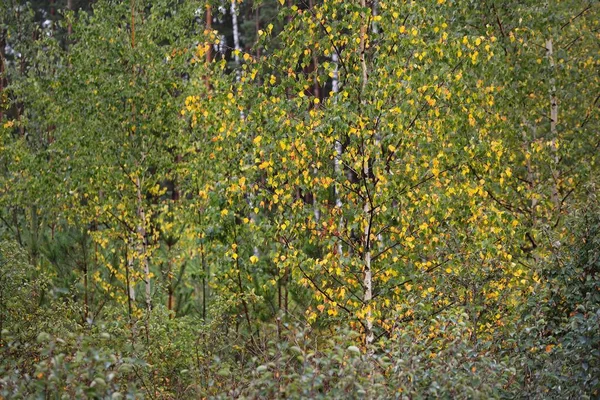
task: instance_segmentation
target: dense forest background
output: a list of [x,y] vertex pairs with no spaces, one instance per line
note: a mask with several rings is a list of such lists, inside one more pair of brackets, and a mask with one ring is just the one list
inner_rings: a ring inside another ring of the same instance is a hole
[[171,0],[25,1],[3,0],[0,6],[0,398],[541,398],[598,398],[600,394],[600,169],[600,5],[597,1],[389,0]]

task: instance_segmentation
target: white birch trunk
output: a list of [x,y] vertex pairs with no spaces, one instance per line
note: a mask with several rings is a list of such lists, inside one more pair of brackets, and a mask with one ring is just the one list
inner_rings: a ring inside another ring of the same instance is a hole
[[[236,81],[239,83],[241,79],[241,72],[239,68],[240,66],[240,58],[241,48],[240,43],[239,28],[237,14],[237,0],[232,0],[230,9],[232,17],[233,34],[234,46],[234,58],[236,66]],[[242,117],[243,119],[243,112]]]
[[[332,82],[332,91],[334,95],[334,103],[337,99],[337,95],[339,92],[339,58],[336,48],[332,55],[332,60],[334,67]],[[334,171],[336,179],[339,179],[342,175],[342,145],[340,140],[335,140],[335,146]],[[335,206],[342,215],[342,203],[339,192],[340,185],[336,184],[334,187],[335,197]],[[337,247],[337,253],[341,258],[343,254],[343,249],[341,240],[338,240]],[[343,217],[341,214],[338,229],[339,234],[341,234],[343,227]]]
[[[363,241],[364,251],[363,257],[364,265],[364,279],[363,283],[364,289],[364,303],[367,310],[365,317],[365,342],[368,354],[372,352],[370,348],[374,340],[371,305],[372,295],[372,281],[371,258],[370,242],[371,218],[371,206],[367,197],[364,206],[364,216],[366,223],[364,229]],[[365,56],[367,35],[367,18],[364,12],[361,14],[360,41],[359,46],[361,70],[362,70],[361,97],[361,101],[364,102],[364,96],[368,78],[368,74]],[[366,180],[369,174],[368,156],[364,150],[363,159],[363,171],[365,179],[365,190],[367,184]],[[366,9],[366,0],[361,0],[361,7]]]
[[[134,280],[132,275],[132,271],[134,271],[134,258],[130,253],[128,249],[127,254],[127,260],[126,260],[128,268],[128,275],[129,273],[128,282],[128,290],[129,300],[131,304],[131,305],[135,305],[136,301],[135,287]],[[129,247],[133,247],[128,244],[126,245]]]
[[[241,72],[240,68],[241,64],[240,54],[242,50],[241,48],[240,41],[239,25],[237,13],[237,0],[231,0],[231,5],[230,10],[232,17],[233,38],[234,44],[234,59],[236,66],[236,80],[239,85],[241,78]],[[254,205],[252,193],[249,193],[248,198],[248,203],[251,210],[250,215],[250,219],[256,224],[256,216],[253,211]],[[253,248],[253,255],[259,258],[259,250],[255,245]],[[245,119],[245,115],[243,111],[240,111],[240,117],[243,122]]]

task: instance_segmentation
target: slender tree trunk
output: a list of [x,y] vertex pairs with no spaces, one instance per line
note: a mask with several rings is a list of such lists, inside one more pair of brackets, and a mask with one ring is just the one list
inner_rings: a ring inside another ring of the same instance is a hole
[[135,46],[135,0],[131,0],[131,45],[133,49]]
[[202,312],[203,320],[207,321],[206,320],[207,314],[207,302],[208,292],[207,281],[209,274],[209,268],[207,263],[206,263],[204,246],[205,245],[201,244],[201,261],[203,274],[202,279]]
[[[145,211],[143,202],[142,187],[142,182],[138,174],[135,182],[137,198],[137,214],[139,221],[136,229],[138,237],[137,238],[137,246],[138,257],[144,274],[145,294],[146,307],[148,314],[150,313],[152,308],[151,295],[151,281],[148,256],[147,252],[148,248],[146,229],[147,224]],[[135,48],[135,1],[131,0],[131,43],[132,49]],[[136,115],[135,103],[132,106],[132,122],[135,122],[135,113]],[[149,333],[148,326],[146,326],[146,333],[148,338]]]
[[88,321],[89,311],[88,284],[88,270],[87,265],[84,265],[84,277],[83,275],[84,281],[84,319],[86,322]]
[[[205,21],[206,25],[206,29],[209,33],[212,29],[212,9],[210,4],[206,4],[206,17]],[[212,43],[210,43],[207,50],[206,55],[206,61],[208,65],[212,60]]]
[[87,241],[87,234],[85,230],[82,235],[81,243],[83,258],[83,267],[84,289],[84,322],[87,322],[89,317],[89,286],[88,282],[89,268],[88,262]]
[[4,98],[5,68],[5,61],[4,51],[6,44],[6,30],[1,28],[0,33],[0,123],[2,123],[3,118],[4,102]]
[[12,212],[13,223],[15,227],[16,237],[17,241],[19,244],[19,246],[23,247],[23,238],[22,238],[20,226],[19,221],[19,208],[17,207],[13,207]]
[[[530,211],[529,209],[531,224],[533,226],[537,225],[537,214],[536,210],[538,201],[535,195],[535,175],[532,164],[530,156],[526,156],[526,166],[528,186],[529,194],[531,198],[530,203]],[[523,123],[531,130],[532,134],[532,138],[530,139],[527,138],[526,130],[523,131],[523,148],[526,155],[529,151],[530,146],[531,148],[531,143],[535,141],[536,137],[536,127],[533,126],[526,121]]]
[[29,245],[30,249],[30,261],[33,266],[37,266],[38,259],[39,253],[39,225],[38,210],[37,206],[33,205],[30,208],[30,241]]
[[[22,138],[26,137],[25,136],[25,127],[23,122],[24,106],[23,101],[17,101],[16,107],[17,113],[17,120],[19,124],[19,132]],[[21,77],[25,76],[25,71],[26,63],[24,54],[21,54],[19,65],[19,72]],[[19,11],[18,18],[19,22],[18,25],[18,41],[22,42],[24,38],[22,23],[21,18],[21,14]]]
[[[364,253],[363,256],[364,279],[363,277],[364,295],[363,299],[367,310],[365,318],[365,343],[370,353],[370,348],[374,340],[371,305],[372,295],[372,279],[370,237],[373,210],[369,200],[369,196],[365,196],[364,213],[364,217],[367,222],[364,229],[363,238]],[[360,61],[362,74],[361,91],[361,102],[366,103],[364,99],[368,77],[366,59],[367,23],[368,25],[367,17],[364,11],[361,14],[361,20],[359,50]],[[365,149],[363,149],[363,169],[365,189],[368,192],[367,181],[369,174],[369,162]],[[366,9],[366,0],[361,0],[361,8]]]
[[[237,0],[231,0],[231,5],[230,9],[232,17],[233,38],[234,42],[234,58],[236,66],[236,81],[239,83],[241,79],[240,62],[241,64],[240,57],[241,48],[240,43],[240,37],[238,20],[237,11]],[[242,120],[243,118],[243,112],[242,114]]]
[[[335,48],[332,55],[332,60],[334,67],[332,82],[332,91],[334,94],[334,102],[337,101],[337,95],[339,92],[339,56]],[[343,152],[341,140],[337,139],[335,142],[334,172],[337,180],[342,177],[342,156]],[[334,188],[335,198],[335,205],[340,214],[340,220],[338,226],[338,234],[341,235],[344,225],[342,207],[342,203],[340,193],[340,189],[341,185],[335,184]],[[337,252],[340,257],[342,257],[343,253],[342,241],[338,239],[337,246]]]
[[137,213],[140,221],[137,227],[138,239],[139,243],[138,250],[139,261],[142,267],[144,274],[146,308],[149,313],[152,309],[151,296],[151,280],[148,256],[147,251],[148,244],[147,241],[146,226],[147,224],[141,188],[141,182],[138,176],[136,178],[137,200],[138,204]]
[[131,275],[131,271],[133,267],[133,259],[130,255],[129,248],[129,243],[125,242],[125,257],[126,261],[125,266],[126,290],[126,292],[128,303],[128,315],[130,323],[132,323],[133,311],[133,305],[135,302],[135,289],[132,283]]
[[174,318],[174,314],[170,313],[174,311],[174,290],[171,283],[169,283],[168,292],[168,303],[167,305],[170,316],[170,318]]
[[0,347],[4,347],[3,342],[3,338],[4,320],[5,310],[4,312],[5,307],[4,302],[4,291],[2,285],[0,285]]
[[[73,12],[74,8],[73,0],[67,0],[67,9]],[[68,36],[70,37],[72,34],[72,25],[70,22],[68,25]]]
[[167,243],[167,269],[166,273],[167,281],[167,292],[168,296],[167,299],[167,309],[169,313],[171,319],[174,315],[170,312],[174,310],[174,299],[173,274],[173,268],[171,254],[171,245]]
[[[312,64],[311,71],[313,74],[313,95],[315,99],[321,100],[321,92],[319,83],[318,78],[318,68],[319,66],[317,56],[315,51],[311,51],[312,59]],[[314,217],[316,222],[318,223],[320,219],[320,213],[318,201],[316,186],[312,194],[313,210]],[[309,0],[309,8],[312,10],[314,6],[314,0]],[[318,168],[315,166],[313,170],[316,177],[318,174]]]
[[[365,200],[364,211],[364,215],[368,222],[365,224],[363,241],[364,251],[363,260],[364,258],[364,280],[363,284],[364,288],[364,303],[367,308],[365,324],[366,331],[365,334],[365,343],[368,347],[372,344],[374,339],[371,307],[372,293],[372,284],[371,251],[371,243],[370,239],[372,218],[372,214],[374,211],[371,207],[368,200]],[[367,166],[365,166],[365,174],[368,174]]]
[[560,181],[559,161],[557,128],[558,120],[558,102],[556,94],[555,77],[555,64],[553,52],[553,43],[552,39],[546,40],[546,54],[550,64],[551,75],[550,82],[550,123],[551,145],[553,153],[552,178],[553,178],[552,196],[552,200],[557,218],[560,218],[561,206],[559,195],[560,191]]
[[55,0],[49,0],[50,6],[50,10],[51,22],[50,29],[52,36],[54,36],[55,22],[55,17],[56,13],[55,6]]

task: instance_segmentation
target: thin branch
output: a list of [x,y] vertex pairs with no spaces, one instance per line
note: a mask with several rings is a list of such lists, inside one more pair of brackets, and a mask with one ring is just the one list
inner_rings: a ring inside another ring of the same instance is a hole
[[593,7],[592,6],[591,4],[588,4],[588,6],[575,16],[569,19],[569,21],[563,24],[560,28],[561,30],[563,29],[572,23],[577,19],[583,15],[589,10]]

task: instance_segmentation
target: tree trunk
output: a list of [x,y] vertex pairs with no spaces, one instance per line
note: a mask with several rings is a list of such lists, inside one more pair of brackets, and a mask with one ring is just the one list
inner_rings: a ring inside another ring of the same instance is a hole
[[[206,4],[206,17],[205,21],[206,25],[206,31],[210,32],[212,29],[212,9],[210,4]],[[212,61],[212,43],[209,43],[209,45],[206,54],[206,62],[209,63]]]
[[133,259],[129,253],[129,243],[125,242],[125,260],[126,258],[125,268],[126,288],[126,292],[128,303],[128,315],[130,323],[132,323],[133,311],[133,305],[135,302],[135,290],[131,278],[131,272],[133,265]]
[[[369,196],[365,196],[364,213],[364,217],[367,222],[365,225],[362,242],[364,247],[363,256],[364,279],[363,277],[364,295],[363,300],[367,309],[365,317],[365,343],[367,347],[367,351],[371,352],[370,348],[374,340],[371,305],[372,295],[372,280],[370,238],[373,208],[370,202]],[[361,14],[361,20],[359,50],[360,61],[362,74],[361,91],[361,102],[365,102],[364,97],[368,78],[368,74],[365,56],[368,24],[367,17],[364,11]],[[369,174],[369,163],[365,153],[363,155],[363,169],[365,190],[368,194],[367,181]],[[366,0],[361,0],[361,8],[366,9]]]
[[[240,62],[240,54],[241,50],[240,41],[239,27],[237,13],[237,0],[232,0],[230,9],[232,17],[233,38],[234,42],[234,58],[236,66],[236,81],[239,83],[241,79]],[[243,118],[243,112],[242,114],[242,120]]]
[[138,204],[137,213],[140,220],[137,227],[138,239],[138,251],[139,261],[142,267],[144,274],[145,294],[146,308],[149,313],[152,309],[151,296],[151,281],[148,256],[147,253],[147,241],[146,228],[147,222],[143,202],[141,187],[141,182],[138,176],[136,179],[137,198]]
[[202,312],[203,320],[207,321],[206,320],[207,316],[207,307],[208,287],[207,282],[209,275],[209,268],[207,262],[206,264],[204,247],[205,246],[201,245],[201,261],[203,274],[202,277]]
[[558,143],[557,128],[558,118],[558,103],[556,94],[555,77],[555,64],[553,52],[553,41],[550,39],[546,41],[546,52],[550,65],[550,71],[551,75],[550,82],[550,123],[551,145],[553,153],[552,178],[553,178],[552,196],[552,200],[557,218],[560,218],[561,206],[559,195],[560,191],[560,181]]
[[[334,65],[334,68],[332,80],[332,91],[334,95],[334,102],[337,101],[337,95],[339,92],[339,56],[335,47],[332,56],[332,61]],[[337,139],[335,144],[334,171],[336,179],[341,179],[342,175],[342,156],[343,152],[341,140]],[[342,204],[341,198],[339,193],[341,185],[337,184],[334,186],[335,206],[340,214],[340,220],[338,226],[338,234],[341,235],[344,223],[343,219]],[[342,241],[338,239],[337,246],[337,254],[341,257],[343,252]]]
[[[73,11],[74,9],[73,0],[67,0],[67,8],[68,10]],[[70,22],[68,25],[68,36],[70,37],[72,34],[72,25]]]
[[4,99],[4,89],[5,75],[4,77],[5,71],[5,64],[4,51],[6,44],[5,35],[6,37],[6,30],[2,29],[0,32],[0,122],[1,124],[3,119]]

